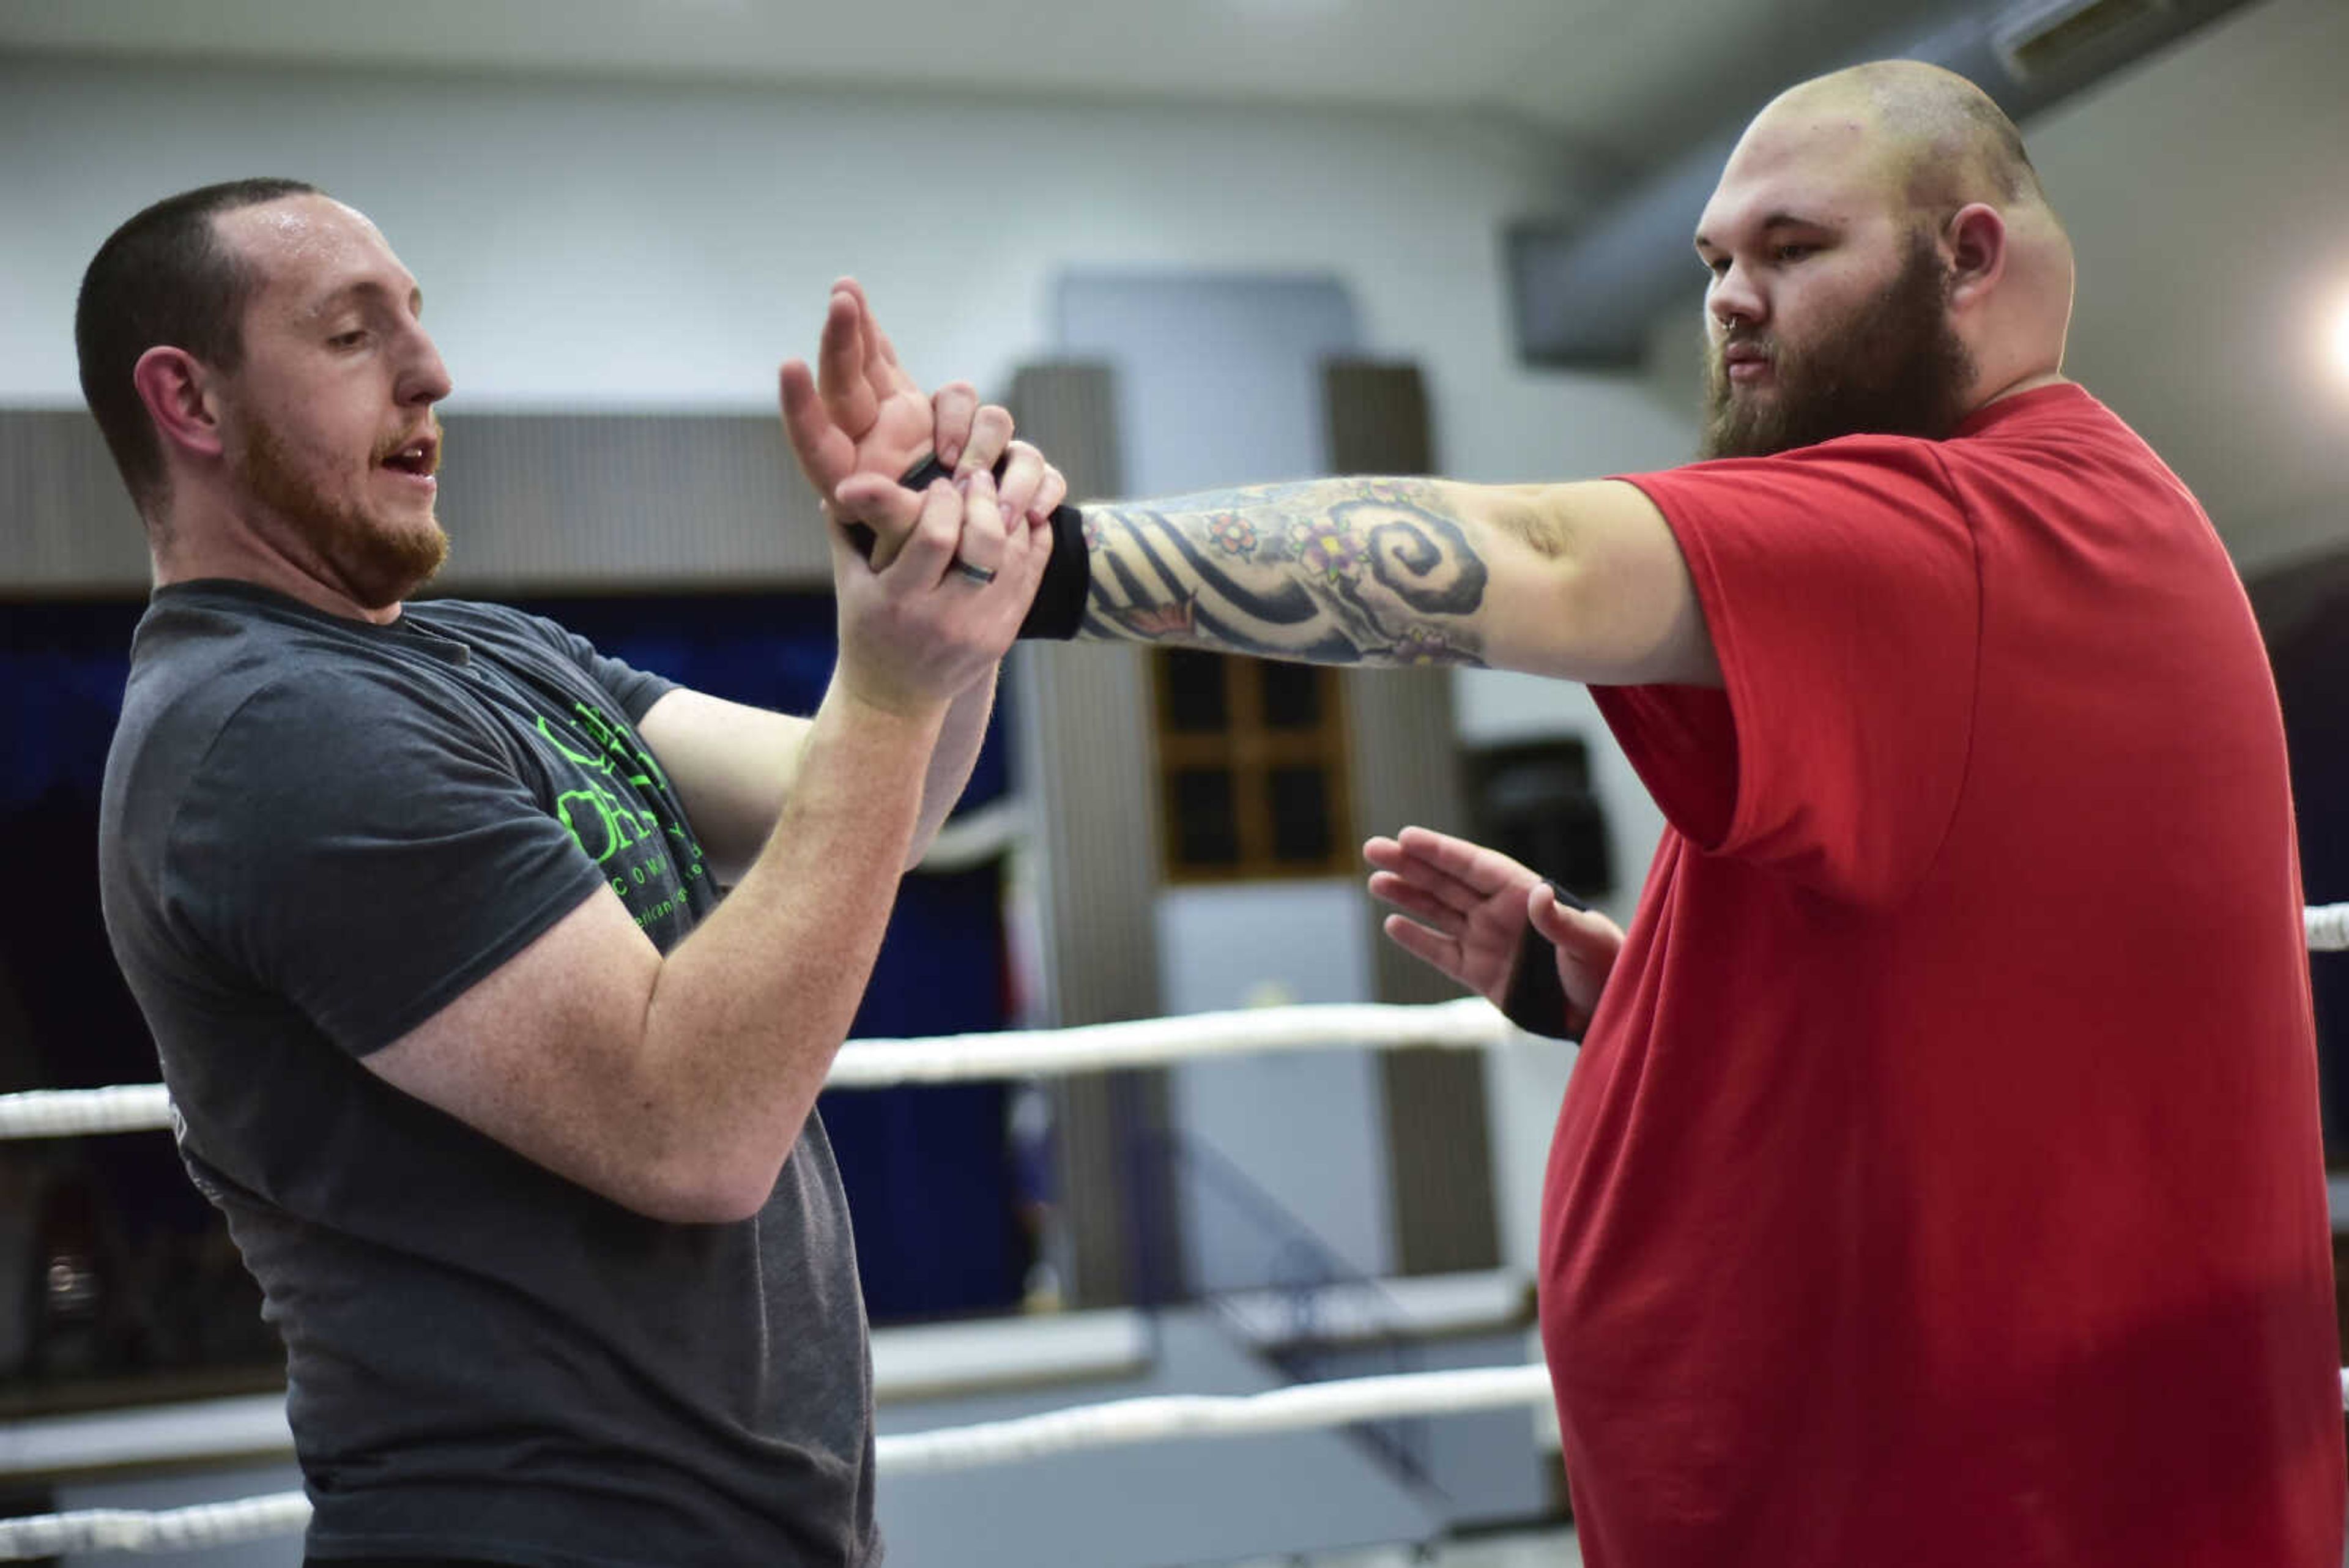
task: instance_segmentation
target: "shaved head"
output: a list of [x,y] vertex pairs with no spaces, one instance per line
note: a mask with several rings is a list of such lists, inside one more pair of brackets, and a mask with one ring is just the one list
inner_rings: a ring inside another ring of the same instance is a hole
[[1912,60],[1886,60],[1857,66],[1799,84],[1766,108],[1763,114],[1842,114],[1863,119],[1880,154],[1884,173],[1914,210],[1925,213],[1982,200],[2002,205],[2046,205],[2047,197],[2016,126],[1986,92],[1964,78],[1939,67]]
[[1706,451],[1713,455],[1758,455],[1863,431],[1943,439],[1984,403],[2059,377],[2075,278],[2072,251],[2013,120],[1977,86],[1938,66],[1896,59],[1855,67],[1796,85],[1768,104],[1743,134],[1699,223],[1694,246],[1713,279],[1706,296],[1710,345]]

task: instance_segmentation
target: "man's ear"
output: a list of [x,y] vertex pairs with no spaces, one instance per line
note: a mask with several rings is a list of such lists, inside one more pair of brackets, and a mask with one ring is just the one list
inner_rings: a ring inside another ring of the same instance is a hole
[[2003,216],[1988,203],[1975,202],[1961,208],[1946,223],[1940,239],[1951,266],[1951,304],[1953,309],[1961,310],[1979,304],[1992,292],[2002,276],[2007,258],[2007,234]]
[[194,456],[218,457],[223,450],[219,410],[214,390],[214,371],[183,349],[158,345],[143,352],[133,369],[133,383],[153,422],[161,444]]

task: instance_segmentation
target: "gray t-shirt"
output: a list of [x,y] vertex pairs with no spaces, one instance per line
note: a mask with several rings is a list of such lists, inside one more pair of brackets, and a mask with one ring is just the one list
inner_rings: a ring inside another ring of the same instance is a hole
[[254,585],[207,581],[162,588],[140,625],[100,809],[101,896],[115,952],[156,1038],[189,1171],[223,1213],[288,1349],[289,1413],[312,1503],[312,1555],[440,1555],[539,1565],[874,1563],[871,1365],[845,1201],[823,1127],[812,1115],[761,1213],[740,1224],[681,1225],[650,1220],[566,1180],[378,1079],[359,1060],[423,1022],[606,884],[664,951],[714,905],[717,892],[674,793],[633,726],[670,685],[628,669],[549,622],[498,607],[450,601],[411,606],[389,627],[342,620]]

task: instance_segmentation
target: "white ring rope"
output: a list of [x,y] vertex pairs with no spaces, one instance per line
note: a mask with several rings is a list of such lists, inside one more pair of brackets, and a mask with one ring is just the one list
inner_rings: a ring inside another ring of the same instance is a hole
[[172,1111],[164,1085],[119,1085],[86,1090],[41,1090],[0,1096],[0,1138],[26,1138],[150,1130],[170,1127]]
[[1547,1402],[1552,1391],[1546,1366],[1528,1366],[1386,1376],[1286,1386],[1247,1396],[1164,1396],[1130,1399],[958,1428],[880,1438],[877,1441],[879,1464],[893,1476],[936,1472],[1040,1458],[1059,1453],[1184,1438],[1257,1434]]
[[[942,1471],[1035,1459],[1074,1450],[1178,1438],[1264,1434],[1416,1416],[1449,1414],[1547,1403],[1552,1393],[1546,1366],[1533,1366],[1398,1375],[1291,1386],[1239,1397],[1172,1396],[1119,1401],[956,1428],[877,1438],[876,1463],[893,1476]],[[0,1562],[112,1550],[148,1552],[217,1546],[298,1532],[312,1511],[303,1492],[288,1492],[160,1511],[98,1510],[0,1521]],[[2344,1407],[2349,1409],[2349,1368],[2340,1374]]]
[[[926,1038],[853,1040],[837,1054],[826,1086],[857,1088],[1128,1068],[1232,1054],[1354,1047],[1392,1048],[1427,1045],[1465,1049],[1501,1044],[1517,1033],[1499,1011],[1479,997],[1431,1005],[1318,1004],[1247,1009],[1041,1031],[983,1033]],[[0,1139],[160,1129],[170,1127],[171,1111],[164,1087],[154,1084],[86,1090],[36,1091],[0,1096]]]
[[[877,1438],[876,1462],[892,1478],[1026,1460],[1074,1450],[1182,1438],[1274,1433],[1370,1421],[1545,1404],[1551,1397],[1547,1368],[1539,1365],[1387,1376],[1288,1386],[1244,1397],[1171,1396],[1131,1399],[959,1428]],[[93,1510],[0,1521],[0,1560],[17,1561],[96,1551],[161,1552],[222,1545],[297,1532],[306,1525],[311,1509],[303,1492],[289,1492],[156,1512]]]
[[[1513,1037],[1512,1026],[1489,1003],[1472,998],[1431,1007],[1358,1005],[1291,1006],[1048,1031],[852,1042],[836,1058],[828,1086],[862,1087],[1133,1067],[1212,1054],[1332,1047],[1485,1046]],[[1547,1368],[1535,1366],[1392,1376],[1288,1386],[1247,1397],[1170,1396],[1120,1401],[973,1426],[876,1438],[876,1461],[894,1475],[935,1472],[1040,1458],[1068,1451],[1186,1438],[1257,1434],[1547,1402],[1551,1395]],[[312,1511],[304,1493],[291,1492],[160,1511],[101,1510],[0,1521],[0,1562],[101,1551],[181,1551],[296,1533]],[[152,1129],[171,1126],[171,1109],[162,1085],[125,1085],[86,1091],[44,1091],[0,1096],[0,1138]],[[2303,919],[2311,951],[2349,950],[2349,903],[2308,908]],[[2349,1410],[2349,1367],[2340,1373],[2344,1410]]]
[[836,1056],[826,1087],[858,1088],[1136,1067],[1212,1055],[1325,1048],[1435,1046],[1465,1049],[1501,1044],[1516,1033],[1503,1014],[1484,999],[1472,997],[1438,1004],[1291,1004],[1038,1031],[971,1033],[922,1039],[852,1041]]
[[[1421,1045],[1473,1048],[1500,1044],[1516,1033],[1495,1008],[1474,997],[1430,1006],[1325,1004],[1251,1009],[1042,1031],[986,1033],[923,1038],[850,1041],[836,1056],[826,1086],[842,1089],[1051,1075],[1154,1065],[1209,1055],[1282,1050],[1355,1047],[1385,1049]],[[160,1129],[171,1126],[171,1107],[161,1085],[0,1095],[0,1140]],[[2311,951],[2349,950],[2349,904],[2307,907],[2302,919]]]
[[75,1553],[107,1551],[154,1552],[192,1550],[299,1533],[305,1528],[312,1510],[305,1493],[294,1491],[157,1511],[92,1510],[0,1521],[0,1561],[35,1560]]

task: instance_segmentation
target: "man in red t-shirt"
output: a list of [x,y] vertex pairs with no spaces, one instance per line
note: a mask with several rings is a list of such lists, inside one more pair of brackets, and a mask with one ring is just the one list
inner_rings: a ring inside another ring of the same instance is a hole
[[[1489,851],[1417,828],[1366,847],[1396,940],[1497,1001],[1508,996],[1526,923],[1557,944],[1557,1027],[1589,1026],[1560,1118],[1544,1195],[1541,1314],[1585,1558],[1597,1568],[2215,1564],[2333,1568],[2343,1560],[2344,1430],[2305,961],[2281,723],[2258,635],[2222,546],[2189,492],[2108,410],[2060,375],[2073,254],[2010,121],[1973,86],[1933,67],[1893,61],[1806,82],[1766,108],[1734,150],[1697,233],[1713,348],[1705,463],[1599,483],[1494,488],[1417,480],[1330,480],[1085,509],[1083,565],[1040,592],[1081,599],[1081,636],[1186,643],[1324,662],[1476,661],[1585,680],[1671,822],[1630,931],[1559,907],[1530,872]],[[857,364],[893,364],[859,295],[827,321],[824,383],[786,373],[787,421],[804,452],[847,426]],[[885,474],[832,483],[827,501],[895,546],[920,504]]]

